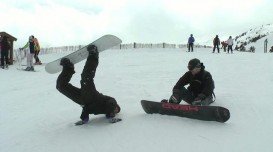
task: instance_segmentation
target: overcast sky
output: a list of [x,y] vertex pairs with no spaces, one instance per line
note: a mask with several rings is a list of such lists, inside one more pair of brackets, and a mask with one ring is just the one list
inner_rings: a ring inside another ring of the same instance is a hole
[[252,28],[266,24],[273,23],[273,0],[0,0],[0,31],[4,31],[14,36],[18,39],[15,44],[15,48],[22,47],[27,41],[29,35],[35,35],[39,40],[42,47],[85,44],[89,43],[100,36],[106,34],[113,34],[118,36],[122,39],[124,43],[135,42],[146,42],[159,43],[163,42],[176,43],[185,43],[190,34],[194,35],[197,44],[212,40],[217,33],[223,39],[227,39],[229,35],[234,36],[238,35]]

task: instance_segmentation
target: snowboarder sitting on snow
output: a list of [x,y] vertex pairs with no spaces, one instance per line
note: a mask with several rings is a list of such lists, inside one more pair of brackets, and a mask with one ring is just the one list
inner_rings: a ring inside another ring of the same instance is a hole
[[114,118],[116,114],[120,112],[120,108],[115,99],[112,97],[104,95],[98,92],[95,87],[94,80],[96,69],[98,65],[99,53],[96,46],[90,44],[87,48],[89,55],[87,59],[83,70],[81,76],[81,88],[78,88],[70,84],[69,82],[72,76],[75,72],[74,69],[74,65],[68,58],[64,58],[60,61],[60,65],[62,65],[63,69],[57,80],[56,88],[63,94],[75,102],[83,107],[81,117],[80,115],[81,120],[74,124],[79,125],[84,124],[89,121],[89,114],[106,114],[106,118],[107,117],[111,123],[112,122],[122,120],[118,118]]
[[[193,58],[195,59],[190,60],[188,64],[188,67],[189,71],[184,74],[179,80],[176,84],[173,89],[173,93],[169,100],[170,103],[173,103],[178,104],[183,100],[188,103],[192,105],[208,105],[214,102],[213,97],[214,94],[213,91],[215,87],[214,82],[211,75],[208,71],[204,70],[205,66],[201,63],[199,59]],[[167,100],[165,99],[161,101],[163,102],[167,102]],[[186,90],[185,86],[188,85],[189,83],[189,85]]]

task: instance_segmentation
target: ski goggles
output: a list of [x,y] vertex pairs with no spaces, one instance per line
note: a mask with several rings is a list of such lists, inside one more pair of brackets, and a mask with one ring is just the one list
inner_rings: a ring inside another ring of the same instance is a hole
[[201,64],[199,62],[196,66],[188,65],[188,70],[191,71],[196,68],[201,68]]

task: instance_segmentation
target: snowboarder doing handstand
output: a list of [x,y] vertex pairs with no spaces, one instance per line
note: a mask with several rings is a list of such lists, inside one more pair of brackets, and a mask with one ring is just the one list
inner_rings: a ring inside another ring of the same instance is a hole
[[56,88],[63,94],[72,100],[76,103],[82,106],[81,120],[75,123],[77,125],[81,125],[87,123],[89,120],[89,114],[105,114],[109,121],[109,122],[113,123],[122,120],[118,118],[115,118],[116,114],[120,112],[120,108],[115,99],[112,97],[104,95],[98,92],[95,87],[94,80],[96,69],[98,65],[99,55],[98,48],[94,45],[89,45],[87,48],[89,55],[86,61],[83,71],[82,70],[80,85],[81,83],[81,88],[78,88],[69,83],[72,76],[75,73],[74,68],[74,64],[67,58],[61,59],[60,63],[63,67],[63,69],[57,80]]
[[[208,105],[215,101],[214,100],[213,98],[214,94],[213,92],[215,87],[214,82],[211,75],[208,71],[205,70],[205,66],[201,63],[199,59],[193,58],[195,59],[190,60],[188,64],[188,67],[189,71],[184,74],[179,80],[176,84],[173,89],[173,93],[170,98],[169,101],[171,103],[179,104],[182,100],[192,105]],[[161,101],[164,102],[169,102],[165,99]],[[185,87],[186,85],[190,85],[186,88]]]

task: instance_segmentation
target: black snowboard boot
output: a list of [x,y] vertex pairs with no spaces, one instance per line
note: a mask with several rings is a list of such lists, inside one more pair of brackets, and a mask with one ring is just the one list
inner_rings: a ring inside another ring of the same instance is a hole
[[69,60],[71,59],[66,58],[62,58],[60,62],[60,66],[61,64],[63,66],[63,70],[68,70],[73,72],[71,73],[75,73],[74,68],[74,64]]
[[30,71],[34,71],[34,67],[32,65],[29,70]]
[[74,64],[69,60],[71,59],[66,58],[62,58],[60,62],[60,66],[61,65],[64,67],[74,68]]
[[94,45],[89,45],[87,48],[88,53],[89,51],[89,56],[93,56],[98,59],[99,57],[99,53],[97,47]]

